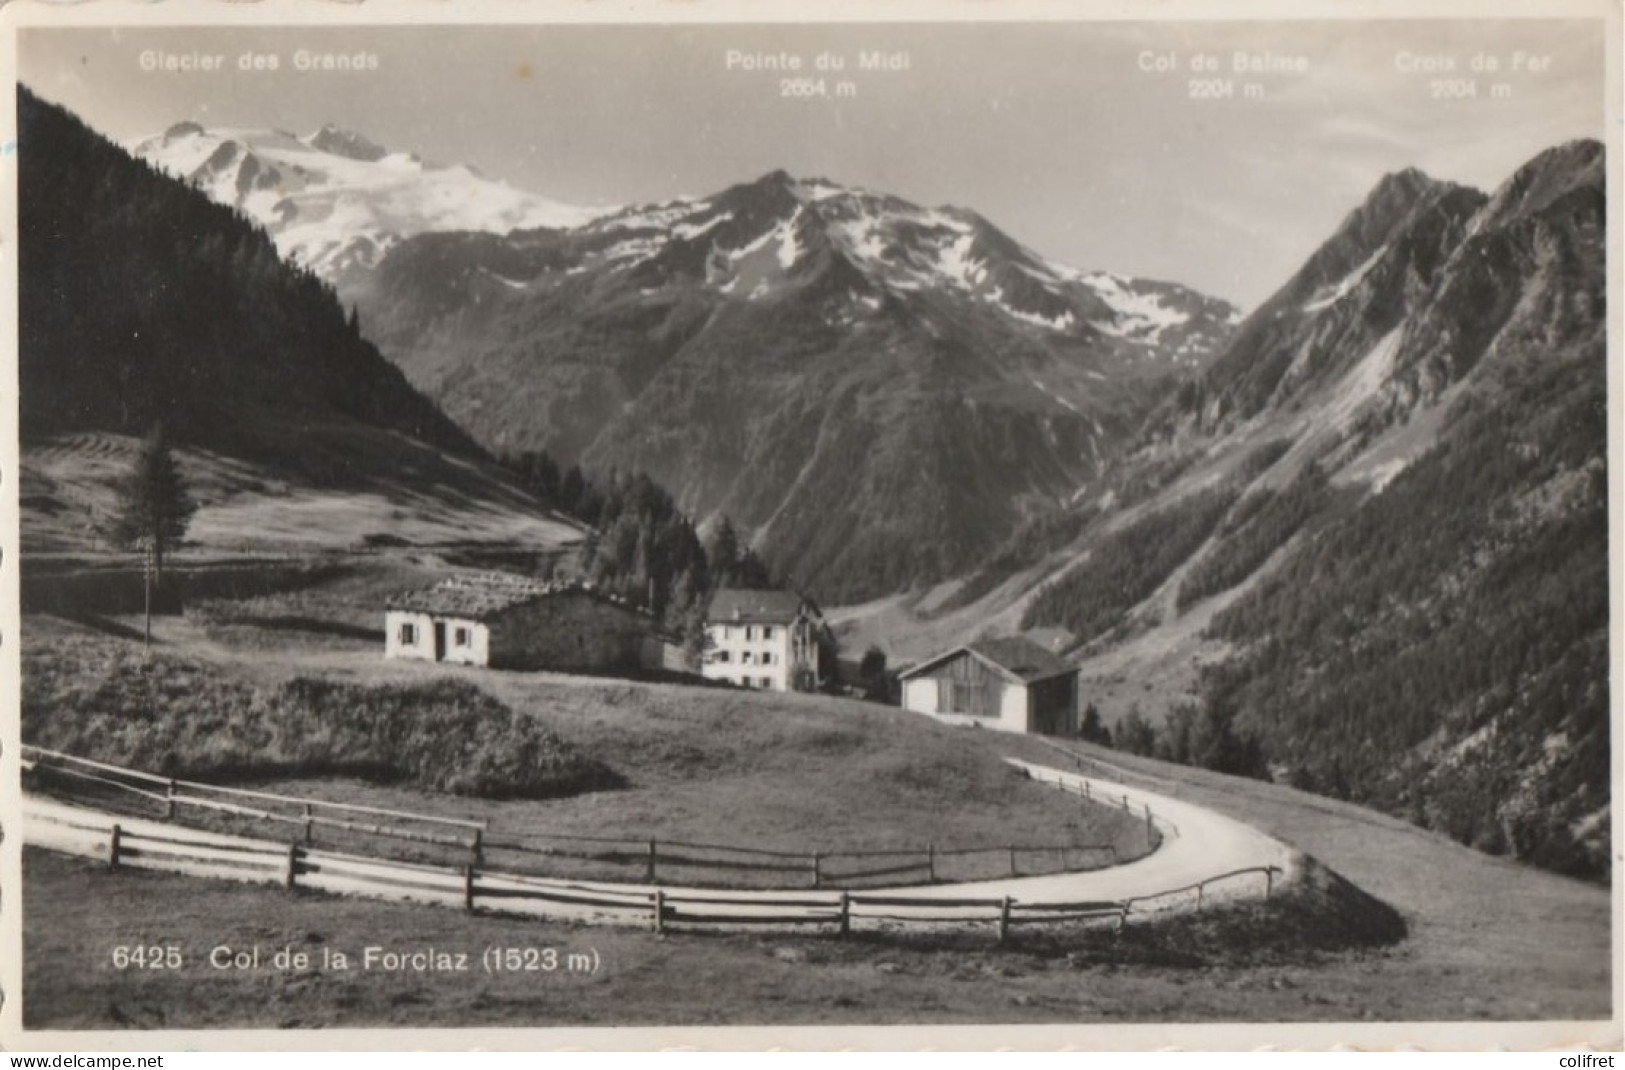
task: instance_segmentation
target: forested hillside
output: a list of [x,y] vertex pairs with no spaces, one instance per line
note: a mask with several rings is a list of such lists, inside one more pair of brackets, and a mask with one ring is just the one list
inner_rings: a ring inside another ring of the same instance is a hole
[[229,208],[132,158],[67,112],[19,86],[20,360],[23,435],[30,438],[82,429],[139,434],[160,419],[178,443],[250,454],[275,446],[301,428],[348,420],[403,433],[450,452],[480,457],[480,449],[371,346],[322,280],[284,263],[266,234]]
[[[1074,540],[1067,560],[1027,602],[1023,625],[1066,628],[1084,667],[1084,693],[1110,706],[1130,664],[1149,674],[1185,666],[1189,689],[1144,707],[1132,696],[1156,683],[1149,675],[1108,711],[1118,746],[1240,772],[1262,773],[1393,812],[1483,849],[1594,877],[1609,871],[1608,540],[1603,155],[1600,143],[1579,141],[1539,154],[1489,197],[1409,171],[1387,177],[1297,274],[1239,328],[1233,342],[1205,372],[1188,380],[1147,424],[1138,446],[1062,517],[1028,530]],[[1042,546],[1011,554],[1007,569],[1045,561]]]

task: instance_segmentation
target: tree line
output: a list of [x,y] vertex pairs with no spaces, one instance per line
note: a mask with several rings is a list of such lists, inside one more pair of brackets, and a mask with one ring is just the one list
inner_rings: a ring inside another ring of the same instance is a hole
[[590,529],[579,566],[584,576],[598,587],[652,611],[669,633],[680,637],[696,656],[703,641],[704,616],[713,594],[720,589],[777,589],[784,585],[757,552],[745,543],[732,520],[720,515],[705,537],[668,491],[645,473],[613,469],[600,478],[588,473],[577,463],[563,469],[545,450],[530,450],[504,456],[499,459],[541,503],[583,523]]

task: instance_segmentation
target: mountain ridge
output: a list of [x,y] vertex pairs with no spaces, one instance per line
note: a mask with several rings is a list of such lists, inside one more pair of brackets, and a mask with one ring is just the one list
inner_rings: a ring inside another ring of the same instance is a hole
[[572,230],[514,231],[505,236],[425,234],[393,248],[370,276],[347,290],[381,348],[493,451],[548,450],[564,463],[650,472],[695,516],[731,516],[777,569],[829,601],[929,583],[970,565],[1036,502],[1070,495],[1128,435],[1172,375],[1200,367],[1239,315],[1232,306],[1183,287],[1055,266],[965,208],[922,208],[890,195],[772,171],[709,196],[627,207]]
[[[1164,721],[1153,743],[1163,757],[1207,762],[1203,732],[1235,731],[1259,744],[1275,778],[1390,811],[1484,849],[1592,878],[1609,870],[1605,210],[1601,144],[1582,140],[1539,153],[1488,195],[1402,173],[1385,181],[1238,330],[1228,349],[1172,396],[1072,512],[1036,530],[1057,533],[944,603],[940,615],[972,632],[988,627],[1057,629],[1082,666],[1083,691],[1111,722]],[[848,624],[850,641],[866,636],[860,617]],[[1152,745],[1139,726],[1124,738]]]
[[419,233],[457,229],[505,232],[516,227],[577,227],[604,210],[566,205],[486,178],[470,165],[435,165],[414,154],[392,151],[361,134],[330,123],[303,137],[281,130],[211,129],[188,119],[127,146],[134,155],[200,188],[219,203],[232,205],[266,228],[284,256],[338,285],[349,273],[369,271],[389,247]]

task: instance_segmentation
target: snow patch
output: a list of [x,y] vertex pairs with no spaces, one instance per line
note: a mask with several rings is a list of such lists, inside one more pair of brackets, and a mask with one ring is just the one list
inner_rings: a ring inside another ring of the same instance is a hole
[[1182,326],[1189,322],[1189,317],[1180,310],[1165,305],[1156,293],[1135,293],[1124,286],[1124,280],[1105,272],[1091,272],[1078,280],[1093,291],[1113,312],[1113,319],[1093,324],[1099,331],[1112,337],[1155,345],[1159,344],[1163,332],[1170,328]]
[[1029,376],[1031,382],[1042,392],[1072,412],[1081,416],[1083,414],[1077,406],[1046,385],[1036,377]]
[[680,223],[671,227],[671,234],[676,238],[682,240],[692,240],[708,232],[724,222],[732,218],[732,213],[721,213],[700,224],[688,223]]
[[1303,306],[1303,312],[1314,312],[1324,310],[1340,301],[1355,289],[1387,251],[1388,246],[1384,243],[1365,261],[1332,287],[1321,287],[1313,298]]
[[985,262],[972,258],[971,251],[975,241],[974,233],[966,232],[942,248],[938,261],[938,271],[948,282],[964,290],[974,290],[985,280],[987,273]]
[[529,284],[525,281],[512,279],[501,275],[482,266],[478,269],[485,276],[511,289],[520,290],[526,289]]
[[796,263],[801,251],[796,232],[802,210],[798,208],[791,218],[780,226],[781,239],[778,251],[778,262],[781,270],[788,270]]
[[987,297],[988,302],[994,305],[1006,314],[1019,321],[1050,330],[1063,332],[1071,329],[1075,322],[1073,314],[1069,309],[1053,318],[1015,308],[1004,300],[1002,289],[995,286]]

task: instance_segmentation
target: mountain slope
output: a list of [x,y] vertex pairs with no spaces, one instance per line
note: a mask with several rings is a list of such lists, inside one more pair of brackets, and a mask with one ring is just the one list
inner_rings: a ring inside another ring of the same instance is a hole
[[[1399,811],[1472,844],[1574,872],[1606,872],[1608,851],[1608,601],[1603,158],[1600,144],[1578,142],[1543,154],[1524,167],[1475,215],[1395,344],[1394,370],[1359,432],[1361,440],[1447,397],[1435,442],[1335,525],[1328,524],[1279,570],[1216,620],[1214,632],[1244,653],[1216,671],[1204,689],[1208,701],[1234,705],[1306,783]],[[1290,635],[1290,654],[1275,653]]]
[[547,449],[563,461],[648,471],[697,516],[727,512],[779,570],[829,601],[933,582],[970,566],[1033,508],[1071,494],[1134,429],[1173,372],[1198,370],[1229,331],[1234,309],[1177,286],[1070,271],[1040,259],[972,212],[917,207],[897,198],[776,172],[708,198],[627,209],[570,231],[422,235],[389,251],[375,272],[347,289],[362,309],[370,337],[491,450]]
[[[1027,604],[1023,624],[1070,627],[1093,699],[1118,718],[1152,695],[1152,677],[1174,671],[1192,704],[1260,741],[1279,775],[1332,794],[1385,808],[1479,846],[1577,873],[1605,873],[1608,863],[1607,522],[1603,151],[1597,142],[1575,142],[1538,155],[1489,198],[1409,172],[1388,177],[1285,287],[1242,324],[1229,348],[1150,420],[1138,449],[1102,482],[1094,520]],[[1173,532],[1190,534],[1114,613],[1103,616],[1123,573],[1106,566],[1134,540],[1170,547]],[[1183,700],[1161,689],[1146,713],[1165,716]],[[1230,495],[1224,512],[1207,508],[1219,491]]]
[[359,134],[329,125],[303,138],[283,131],[209,130],[194,122],[183,122],[131,146],[135,155],[199,188],[218,203],[233,205],[268,231],[284,256],[335,283],[352,273],[370,270],[392,245],[422,232],[454,230],[504,232],[515,228],[578,226],[594,217],[595,211],[561,204],[487,179],[468,166],[439,166],[411,154],[391,152]]
[[546,543],[577,535],[558,526],[456,426],[360,336],[324,282],[282,263],[270,239],[232,210],[133,159],[64,111],[19,87],[20,396],[30,545],[72,550],[111,501],[107,490],[133,437],[161,420],[193,473],[203,473],[198,532],[229,528],[232,545],[262,540],[272,527],[301,542],[340,539],[336,532],[297,531],[327,517],[367,498],[356,536],[398,536],[390,522],[433,516],[432,530],[444,533],[458,515],[490,514],[472,528],[530,532]]

